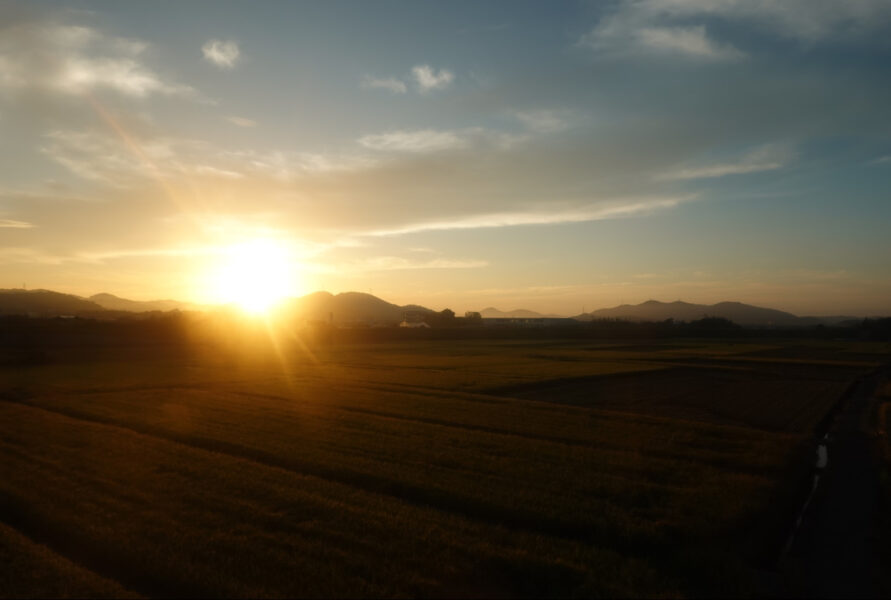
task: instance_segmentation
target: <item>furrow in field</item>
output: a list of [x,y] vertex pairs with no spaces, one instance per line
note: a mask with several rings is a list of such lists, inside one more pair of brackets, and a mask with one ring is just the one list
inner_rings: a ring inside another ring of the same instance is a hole
[[[585,582],[584,571],[652,573],[652,568],[589,545],[511,530],[499,525],[481,523],[450,514],[235,456],[218,453],[103,424],[97,424],[14,403],[3,403],[0,415],[4,477],[0,484],[0,498],[13,516],[62,546],[69,539],[69,553],[91,556],[118,580],[155,595],[269,596],[271,592],[287,595],[428,595],[452,582],[491,571],[521,587],[505,593],[534,592],[537,586],[558,584],[565,594]],[[594,578],[588,593],[622,594],[622,587],[598,587]],[[67,468],[47,471],[46,464],[56,461]],[[635,589],[656,589],[637,579]]]
[[126,589],[116,582],[86,568],[51,550],[47,546],[28,536],[24,532],[9,525],[8,521],[17,520],[4,498],[0,496],[0,562],[4,566],[0,571],[0,598],[34,598],[38,597],[69,598],[139,598],[138,594]]
[[[402,500],[516,528],[570,539],[607,541],[630,552],[668,543],[672,531],[695,518],[700,510],[715,511],[697,495],[722,493],[720,479],[746,477],[762,478],[764,474],[742,472],[722,473],[705,465],[687,461],[679,463],[653,457],[635,457],[635,451],[620,453],[615,460],[595,453],[589,458],[557,454],[571,461],[566,464],[543,462],[535,457],[547,446],[538,446],[538,451],[524,450],[525,460],[510,459],[497,463],[505,468],[530,462],[522,471],[491,474],[454,471],[454,464],[439,468],[428,458],[420,459],[420,471],[398,460],[388,461],[386,455],[374,462],[367,461],[358,447],[352,456],[330,451],[308,456],[280,446],[250,447],[222,439],[175,432],[141,422],[122,422],[119,418],[90,414],[68,406],[49,410],[77,418],[118,427],[199,448],[323,478]],[[701,479],[707,471],[711,479],[703,490]],[[355,461],[355,467],[347,467],[343,459]],[[689,481],[689,485],[677,487],[679,481]],[[261,433],[248,435],[260,440]],[[670,527],[663,521],[675,521]],[[229,428],[231,436],[238,429]],[[633,474],[643,468],[640,475]]]
[[[359,490],[387,496],[419,506],[426,506],[476,520],[498,524],[509,528],[573,540],[606,543],[630,553],[635,554],[669,542],[657,527],[646,527],[636,533],[624,531],[623,526],[610,519],[578,521],[581,516],[578,510],[567,511],[566,517],[550,516],[527,509],[494,504],[482,497],[450,492],[440,487],[427,487],[402,480],[379,476],[370,472],[335,468],[323,463],[301,460],[221,440],[178,434],[159,427],[132,424],[71,409],[38,407],[25,403],[30,408],[41,410],[78,420],[121,429],[158,439],[286,470],[299,475],[307,475],[350,486]],[[639,519],[608,499],[595,501],[587,508],[609,515],[619,522]],[[630,485],[634,482],[631,476],[616,478]]]

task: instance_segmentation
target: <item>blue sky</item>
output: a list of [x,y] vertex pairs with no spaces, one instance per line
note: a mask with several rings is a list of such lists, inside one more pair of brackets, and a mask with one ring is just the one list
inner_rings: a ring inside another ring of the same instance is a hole
[[891,14],[887,1],[628,0],[612,2],[352,2],[13,3],[0,5],[0,287],[42,287],[86,295],[103,291],[136,298],[172,297],[214,302],[206,276],[234,244],[272,238],[286,248],[294,271],[284,274],[294,294],[318,289],[370,291],[388,300],[464,311],[491,305],[565,314],[649,298],[698,302],[737,300],[808,314],[879,314],[891,312]]

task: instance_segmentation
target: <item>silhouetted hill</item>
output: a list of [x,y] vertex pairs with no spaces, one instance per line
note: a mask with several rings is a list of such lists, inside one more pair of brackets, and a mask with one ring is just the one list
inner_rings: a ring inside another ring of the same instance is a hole
[[89,300],[97,304],[106,309],[113,310],[131,312],[143,312],[160,311],[164,312],[174,310],[192,310],[198,308],[196,305],[174,300],[136,301],[123,298],[107,293],[101,293],[89,297]]
[[390,303],[370,294],[355,292],[347,292],[334,295],[325,291],[320,291],[289,301],[284,308],[294,317],[328,322],[330,314],[336,324],[359,323],[399,323],[406,311],[433,312],[423,306],[411,305],[401,306]]
[[715,317],[727,319],[737,324],[747,326],[811,326],[819,324],[834,324],[852,317],[800,317],[784,311],[754,306],[738,302],[723,302],[711,305],[696,304],[679,301],[665,303],[653,300],[636,305],[623,305],[594,311],[575,317],[580,320],[611,319],[620,319],[632,321],[663,321],[667,319],[673,319],[677,321],[691,321],[709,317]]
[[1,289],[0,294],[0,314],[14,314],[47,317],[66,315],[82,315],[88,313],[102,312],[106,309],[96,303],[74,295],[45,290]]
[[560,318],[562,315],[548,314],[544,314],[529,310],[523,309],[517,309],[509,311],[502,311],[493,307],[488,307],[480,311],[482,318]]

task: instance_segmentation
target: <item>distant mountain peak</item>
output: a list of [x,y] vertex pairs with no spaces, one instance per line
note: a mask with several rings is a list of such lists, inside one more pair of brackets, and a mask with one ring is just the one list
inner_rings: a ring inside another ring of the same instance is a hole
[[198,308],[193,304],[166,299],[162,300],[140,301],[127,299],[108,293],[99,293],[90,297],[89,300],[108,310],[140,313],[141,312],[165,312],[173,310],[188,310]]
[[578,317],[584,320],[601,319],[621,319],[635,321],[663,321],[669,319],[680,321],[692,321],[707,317],[718,317],[728,319],[740,325],[755,326],[798,326],[814,324],[814,319],[801,317],[779,310],[755,306],[736,301],[726,301],[710,305],[688,303],[680,300],[668,303],[653,300],[649,300],[637,305],[629,305],[625,304],[611,308],[597,310]]

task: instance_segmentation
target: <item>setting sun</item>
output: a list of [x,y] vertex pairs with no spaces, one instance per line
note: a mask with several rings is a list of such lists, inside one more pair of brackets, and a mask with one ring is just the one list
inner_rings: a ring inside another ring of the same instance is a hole
[[216,284],[216,296],[218,301],[236,304],[249,313],[256,314],[264,313],[290,295],[295,295],[298,275],[288,247],[280,241],[269,239],[258,239],[227,247],[215,274]]

